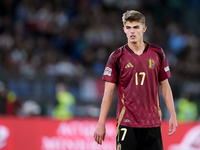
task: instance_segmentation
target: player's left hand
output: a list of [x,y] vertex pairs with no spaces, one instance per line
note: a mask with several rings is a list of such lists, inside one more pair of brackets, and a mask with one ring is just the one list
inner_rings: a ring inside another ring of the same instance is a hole
[[176,129],[177,129],[178,125],[176,117],[171,117],[169,121],[169,131],[168,135],[170,136],[175,133]]

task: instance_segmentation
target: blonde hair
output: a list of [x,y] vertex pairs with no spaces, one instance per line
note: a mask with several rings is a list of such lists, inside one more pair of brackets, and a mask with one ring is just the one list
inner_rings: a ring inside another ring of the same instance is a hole
[[139,22],[144,25],[145,25],[145,16],[141,13],[138,11],[133,10],[129,10],[123,14],[122,19],[122,20],[124,27],[127,21],[133,22],[134,21]]

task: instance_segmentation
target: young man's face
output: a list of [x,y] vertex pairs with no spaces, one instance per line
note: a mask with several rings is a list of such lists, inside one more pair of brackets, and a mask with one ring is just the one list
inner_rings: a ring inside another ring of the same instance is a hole
[[127,21],[124,27],[123,26],[124,31],[126,34],[128,41],[128,42],[133,43],[137,43],[137,42],[142,40],[143,43],[143,34],[146,30],[148,28],[139,22],[133,21],[134,22]]

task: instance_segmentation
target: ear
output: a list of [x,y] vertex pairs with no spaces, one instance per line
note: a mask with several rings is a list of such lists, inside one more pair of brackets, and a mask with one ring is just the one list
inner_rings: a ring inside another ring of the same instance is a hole
[[123,25],[123,30],[125,34],[126,32],[126,30],[124,26]]
[[144,26],[143,29],[143,33],[147,30],[147,26]]

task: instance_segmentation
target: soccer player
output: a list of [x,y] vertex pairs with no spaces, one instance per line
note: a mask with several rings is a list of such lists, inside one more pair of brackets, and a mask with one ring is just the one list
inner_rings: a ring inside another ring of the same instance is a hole
[[110,56],[106,65],[102,80],[105,80],[105,89],[101,107],[100,115],[97,127],[94,133],[94,137],[97,143],[101,144],[105,137],[106,131],[105,124],[108,112],[112,102],[114,90],[117,86],[118,97],[117,120],[117,127],[116,146],[117,150],[162,150],[163,148],[161,133],[161,113],[159,95],[159,85],[160,87],[162,96],[171,115],[169,122],[169,135],[171,135],[177,130],[177,122],[172,93],[168,80],[170,76],[170,72],[166,57],[161,47],[143,41],[143,35],[147,28],[145,25],[145,17],[139,11],[131,10],[123,14],[122,20],[124,25],[123,29],[127,37],[128,43],[114,51]]

